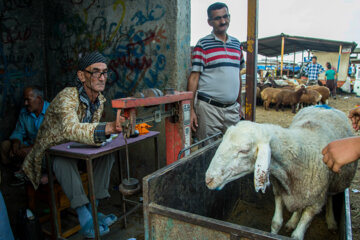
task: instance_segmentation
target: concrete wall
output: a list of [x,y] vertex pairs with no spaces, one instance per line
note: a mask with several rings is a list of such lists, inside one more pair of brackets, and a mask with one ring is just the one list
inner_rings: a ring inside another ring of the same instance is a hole
[[42,1],[20,0],[16,1],[0,1],[0,140],[8,137],[15,126],[16,122],[22,102],[23,91],[24,87],[35,84],[45,87],[44,46],[43,21],[42,22],[43,10]]
[[89,51],[97,50],[103,53],[109,60],[109,68],[114,72],[107,84],[104,94],[108,100],[106,104],[105,119],[113,119],[114,113],[111,107],[111,99],[129,96],[145,88],[160,88],[173,87],[179,90],[185,90],[190,63],[190,0],[79,0],[50,0],[46,1],[36,0],[19,0],[15,1],[1,1],[0,28],[1,39],[0,46],[0,76],[1,80],[0,111],[0,138],[3,139],[9,136],[21,105],[21,98],[23,87],[30,84],[37,83],[45,87],[50,101],[63,87],[74,85],[76,65],[79,55]]

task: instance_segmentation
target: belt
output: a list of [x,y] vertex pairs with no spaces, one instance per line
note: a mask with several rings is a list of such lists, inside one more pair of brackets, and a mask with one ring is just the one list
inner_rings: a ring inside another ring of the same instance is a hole
[[215,106],[219,107],[224,108],[234,105],[234,103],[228,104],[221,103],[215,100],[210,97],[204,96],[199,94],[198,93],[197,98],[200,100]]

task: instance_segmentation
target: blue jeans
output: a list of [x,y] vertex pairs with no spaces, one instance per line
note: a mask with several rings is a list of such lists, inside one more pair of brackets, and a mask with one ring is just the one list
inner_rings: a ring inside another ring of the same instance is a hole
[[2,195],[0,190],[0,240],[14,240],[14,238],[10,225],[7,212],[6,206]]

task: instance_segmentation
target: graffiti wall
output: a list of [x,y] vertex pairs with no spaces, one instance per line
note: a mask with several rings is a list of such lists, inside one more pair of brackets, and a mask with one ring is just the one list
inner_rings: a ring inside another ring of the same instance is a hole
[[97,50],[103,53],[109,60],[108,66],[112,73],[104,93],[107,99],[106,113],[112,113],[109,100],[132,95],[145,88],[160,88],[173,87],[180,90],[185,90],[190,56],[190,0],[68,0],[2,0],[0,4],[0,32],[1,36],[0,49],[0,72],[1,84],[0,93],[1,139],[10,134],[8,120],[3,119],[8,116],[15,121],[20,108],[22,91],[25,85],[37,83],[45,87],[50,101],[63,87],[74,85],[77,62],[80,55],[90,51]]
[[[55,6],[46,15],[48,43],[48,62],[51,66],[49,76],[49,85],[52,97],[65,86],[71,85],[74,81],[77,61],[80,55],[88,51],[97,50],[103,53],[109,60],[108,66],[113,75],[108,80],[105,95],[108,99],[118,98],[132,95],[137,91],[147,88],[158,88],[162,89],[172,84],[176,62],[176,41],[177,1],[144,0],[140,1],[108,0],[103,1],[91,0],[54,1],[46,1],[50,6]],[[189,47],[190,39],[190,28],[181,30],[188,33],[188,37],[185,42]]]
[[23,88],[30,85],[35,85],[44,86],[45,82],[44,55],[43,37],[42,12],[43,11],[41,1],[23,0],[4,0],[0,2],[0,140],[6,137],[8,137],[15,125],[18,114],[22,105]]

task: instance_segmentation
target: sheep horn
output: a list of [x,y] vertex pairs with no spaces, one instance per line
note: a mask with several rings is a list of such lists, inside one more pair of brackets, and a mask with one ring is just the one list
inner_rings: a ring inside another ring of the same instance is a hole
[[267,144],[258,144],[258,151],[257,158],[255,163],[254,176],[254,182],[256,193],[260,190],[264,193],[266,188],[270,183],[269,178],[269,170],[271,159],[271,149],[269,143],[265,143]]

